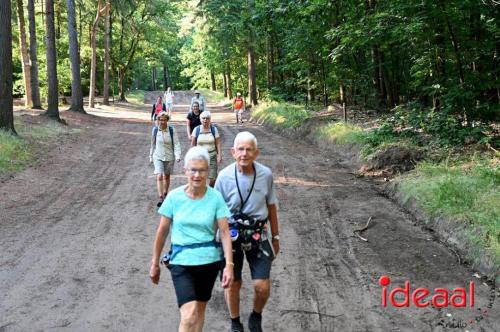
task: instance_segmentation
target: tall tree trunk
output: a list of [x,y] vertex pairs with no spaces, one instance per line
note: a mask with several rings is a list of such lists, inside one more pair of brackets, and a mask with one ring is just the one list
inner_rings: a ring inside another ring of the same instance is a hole
[[91,67],[90,80],[89,103],[89,107],[94,109],[95,103],[96,77],[96,36],[98,24],[100,17],[102,13],[105,8],[101,8],[101,0],[98,0],[97,11],[95,19],[92,26],[91,35],[91,49],[92,53],[91,58]]
[[54,3],[54,9],[55,27],[55,34],[56,40],[59,40],[61,35],[61,23],[60,6],[59,2],[56,0]]
[[226,73],[227,91],[227,96],[230,100],[233,96],[232,91],[232,86],[231,71],[229,63],[226,63]]
[[72,80],[71,85],[71,105],[70,110],[78,112],[85,113],[83,105],[83,95],[81,83],[80,62],[80,57],[78,39],[76,27],[75,0],[66,0],[68,20],[69,48],[71,67]]
[[31,98],[33,105],[32,107],[36,109],[42,109],[40,97],[38,70],[37,49],[36,28],[35,15],[34,0],[28,0],[28,17],[29,25],[30,43],[29,50],[31,63],[30,70],[30,76]]
[[169,85],[168,79],[168,75],[167,66],[166,64],[163,64],[163,82],[164,90],[166,90]]
[[54,13],[54,5],[53,0],[45,0],[45,5],[46,7],[45,12],[46,34],[47,34],[46,41],[47,74],[48,86],[48,107],[45,114],[51,118],[61,121],[59,116],[58,101],[58,89],[57,66],[56,53],[55,36]]
[[223,89],[224,97],[227,98],[228,98],[228,93],[227,78],[225,70],[223,73]]
[[14,126],[13,111],[13,96],[12,98],[13,87],[12,74],[13,76],[12,53],[12,38],[11,15],[11,5],[10,1],[0,1],[0,84],[0,129],[16,134]]
[[81,2],[78,3],[79,21],[79,35],[80,39],[78,44],[79,48],[78,50],[80,54],[81,51],[81,47],[83,40],[83,32],[82,15],[82,6]]
[[152,91],[156,91],[156,69],[157,68],[153,67],[151,73],[151,85]]
[[273,86],[274,82],[274,70],[273,72],[274,64],[274,50],[272,35],[268,34],[266,41],[267,64],[267,88],[269,89]]
[[23,0],[16,0],[18,21],[19,31],[19,41],[21,57],[25,91],[25,107],[33,107],[31,88],[31,81],[30,62],[28,52],[28,48],[26,39],[25,24],[23,4]]
[[118,69],[118,81],[119,97],[119,101],[127,102],[125,95],[124,86],[124,82],[125,78],[124,71],[119,68]]
[[109,74],[110,52],[110,6],[111,8],[110,0],[106,0],[105,23],[105,38],[104,61],[104,67],[103,90],[103,105],[109,105]]
[[215,75],[213,71],[210,72],[211,84],[211,89],[212,91],[216,91],[217,90],[216,85]]
[[250,36],[248,46],[247,52],[248,58],[247,62],[248,70],[248,86],[250,102],[255,107],[258,103],[257,98],[256,75],[256,69],[255,56],[254,47],[253,42],[254,44],[254,38],[252,32],[250,32]]

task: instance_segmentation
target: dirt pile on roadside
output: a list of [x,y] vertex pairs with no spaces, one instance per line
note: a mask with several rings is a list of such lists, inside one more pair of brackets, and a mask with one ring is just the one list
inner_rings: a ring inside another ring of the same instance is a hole
[[391,176],[397,173],[401,173],[409,171],[413,169],[418,161],[423,160],[424,154],[422,150],[401,146],[395,144],[389,146],[384,149],[373,154],[368,157],[365,164],[360,169],[357,173],[364,176]]

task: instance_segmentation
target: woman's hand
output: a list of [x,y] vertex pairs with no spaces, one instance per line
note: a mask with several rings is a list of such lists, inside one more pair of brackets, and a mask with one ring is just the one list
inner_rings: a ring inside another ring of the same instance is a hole
[[158,284],[160,279],[160,269],[159,265],[153,264],[152,263],[150,270],[150,276],[151,280],[154,284]]
[[234,279],[234,276],[233,265],[226,265],[226,266],[223,271],[222,282],[222,287],[225,288],[229,288],[232,283]]
[[217,154],[217,162],[219,165],[222,161],[222,155],[221,154]]

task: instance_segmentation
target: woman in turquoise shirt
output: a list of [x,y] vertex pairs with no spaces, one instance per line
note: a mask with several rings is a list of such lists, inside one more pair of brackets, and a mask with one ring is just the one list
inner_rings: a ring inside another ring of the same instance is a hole
[[[172,245],[169,266],[176,294],[181,316],[179,331],[187,331],[200,332],[203,328],[206,306],[210,298],[222,261],[221,243],[224,253],[225,265],[222,276],[222,288],[228,288],[233,280],[233,269],[232,246],[227,219],[230,213],[221,194],[207,185],[207,181],[210,159],[207,150],[201,147],[193,147],[186,153],[184,165],[185,173],[188,179],[188,184],[172,190],[167,196],[159,210],[161,216],[154,243],[150,276],[153,283],[158,284],[160,276],[160,257],[168,232],[172,229],[171,240]],[[220,234],[221,244],[215,241],[215,235],[218,228]]]

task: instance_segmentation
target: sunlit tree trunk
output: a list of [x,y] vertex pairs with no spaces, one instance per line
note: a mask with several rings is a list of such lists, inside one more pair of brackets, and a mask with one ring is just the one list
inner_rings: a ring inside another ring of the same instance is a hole
[[227,78],[225,71],[224,71],[222,75],[223,77],[223,89],[224,97],[226,98],[228,97],[228,93]]
[[29,59],[27,42],[26,39],[25,24],[23,4],[23,0],[16,0],[17,12],[19,31],[19,41],[21,57],[22,65],[22,69],[24,82],[25,92],[25,107],[32,107],[33,103],[32,101],[31,84],[30,59]]
[[71,85],[71,105],[70,110],[85,113],[83,106],[83,95],[81,83],[80,64],[80,57],[77,32],[76,27],[75,0],[66,0],[68,20],[69,48],[71,67],[72,80]]
[[100,17],[102,13],[105,8],[101,8],[101,0],[99,0],[97,6],[97,11],[95,19],[92,26],[91,35],[91,53],[92,51],[91,60],[90,85],[89,98],[89,107],[94,109],[95,104],[95,100],[96,78],[96,36],[98,24]]
[[46,10],[45,8],[46,38],[46,47],[47,69],[48,93],[48,107],[45,114],[54,119],[60,121],[58,105],[58,89],[57,66],[55,36],[54,13],[54,5],[53,0],[45,0]]
[[110,52],[110,11],[111,7],[110,0],[106,0],[105,23],[105,37],[104,60],[104,67],[103,90],[103,105],[109,105],[109,74]]
[[213,71],[210,72],[211,84],[211,89],[212,91],[216,91],[217,90],[216,86],[215,75]]
[[40,95],[39,84],[38,71],[37,48],[35,17],[34,0],[28,0],[28,16],[29,26],[30,42],[29,51],[31,63],[30,70],[30,80],[32,107],[38,109],[42,108],[41,104]]
[[13,84],[12,77],[13,73],[12,58],[12,38],[11,15],[11,6],[10,1],[0,1],[0,81],[0,129],[6,130],[15,134],[13,115],[13,100],[12,96]]
[[248,86],[250,102],[253,106],[257,105],[257,97],[256,76],[256,72],[255,55],[253,41],[254,40],[253,36],[250,36],[249,44],[248,46],[247,53],[248,57],[247,61],[248,71]]

